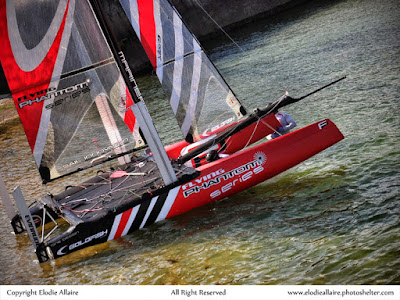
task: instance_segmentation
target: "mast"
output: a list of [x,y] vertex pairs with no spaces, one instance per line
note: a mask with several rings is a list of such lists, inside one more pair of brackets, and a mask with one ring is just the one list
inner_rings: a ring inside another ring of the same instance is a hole
[[124,54],[120,48],[113,34],[111,29],[106,20],[105,14],[101,6],[100,0],[91,0],[93,10],[97,18],[114,56],[123,77],[127,85],[127,88],[132,98],[134,105],[126,108],[132,110],[137,120],[145,138],[151,150],[165,184],[167,185],[172,183],[177,180],[175,173],[154,125],[150,115],[145,105],[139,89]]

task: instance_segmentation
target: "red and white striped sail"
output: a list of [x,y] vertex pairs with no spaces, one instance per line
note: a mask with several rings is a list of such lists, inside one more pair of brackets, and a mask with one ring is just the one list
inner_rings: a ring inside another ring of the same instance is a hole
[[116,63],[94,16],[92,9],[87,1],[59,0],[26,1],[22,0],[0,0],[0,36],[2,43],[0,50],[0,60],[13,98],[42,178],[47,181],[91,165],[92,161],[103,155],[122,153],[144,144],[139,132],[133,112],[126,108],[133,104]]
[[195,140],[201,135],[237,121],[243,117],[246,113],[245,109],[236,98],[224,80],[201,48],[197,40],[185,25],[177,12],[167,0],[119,0],[145,50],[168,97],[170,104],[186,140],[190,141]]

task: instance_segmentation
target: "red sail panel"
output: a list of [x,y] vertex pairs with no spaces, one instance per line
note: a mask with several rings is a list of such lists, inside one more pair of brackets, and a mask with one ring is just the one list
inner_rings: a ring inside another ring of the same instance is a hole
[[117,230],[114,237],[115,238],[121,237],[124,230],[128,222],[128,221],[133,209],[130,209],[122,213],[121,219]]
[[154,10],[153,1],[145,0],[138,0],[137,2],[138,6],[139,18],[140,34],[141,42],[148,56],[151,63],[155,69],[157,68],[156,51],[156,27],[154,17]]
[[[64,30],[67,15],[69,7],[69,0],[66,8],[61,25],[58,30],[56,36],[45,57],[41,63],[33,71],[23,71],[15,59],[8,32],[9,28],[7,22],[6,5],[4,0],[0,8],[0,19],[3,20],[0,24],[0,38],[2,41],[2,47],[0,47],[0,58],[8,83],[13,98],[22,123],[24,127],[30,147],[34,150],[35,145],[40,123],[43,107],[43,102],[40,97],[46,96],[49,85],[53,72]],[[28,56],[26,59],[30,59]]]
[[127,88],[126,89],[126,98],[125,109],[126,109],[124,117],[124,121],[127,125],[131,132],[134,133],[136,123],[136,119],[134,114],[132,110],[128,108],[130,108],[134,103],[132,98]]
[[0,49],[0,60],[38,168],[43,180],[47,182],[68,174],[91,167],[105,158],[119,155],[144,145],[134,114],[127,106],[133,104],[115,60],[88,1],[67,0],[61,1],[10,1],[0,0],[0,36],[3,43]]

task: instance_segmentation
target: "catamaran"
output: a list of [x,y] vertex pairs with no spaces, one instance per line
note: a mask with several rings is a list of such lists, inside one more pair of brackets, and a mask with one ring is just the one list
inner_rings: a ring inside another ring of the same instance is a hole
[[[29,207],[19,186],[12,193],[18,210],[16,214],[2,178],[0,182],[0,194],[16,234],[27,231],[33,243],[39,262],[45,262],[84,248],[115,239],[152,224],[240,192],[264,181],[300,163],[343,139],[343,135],[331,120],[325,119],[269,141],[262,139],[276,131],[281,125],[273,112],[343,79],[339,79],[301,98],[293,98],[286,95],[262,108],[250,113],[241,103],[210,60],[175,8],[166,0],[120,0],[120,5],[143,46],[163,88],[184,137],[182,141],[166,146],[162,143],[146,107],[127,59],[130,51],[122,51],[99,0],[21,1],[1,0],[0,5],[0,60],[39,172],[44,184],[81,172],[112,163],[113,167],[97,173],[80,184],[68,186],[64,192],[56,195],[48,194],[37,200],[28,199]],[[56,221],[63,218],[69,225],[63,232]]]

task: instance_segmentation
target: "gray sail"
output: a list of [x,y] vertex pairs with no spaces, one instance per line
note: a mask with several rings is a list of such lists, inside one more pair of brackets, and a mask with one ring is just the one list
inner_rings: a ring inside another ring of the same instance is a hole
[[129,107],[133,104],[116,62],[94,15],[90,5],[87,1],[66,0],[22,1],[7,0],[1,9],[0,34],[3,45],[0,50],[0,58],[12,95],[42,178],[47,182],[80,169],[88,168],[103,157],[120,155],[120,164],[129,162],[129,156],[123,154],[144,145],[135,117]]
[[171,106],[185,139],[189,141],[198,140],[208,132],[233,123],[241,119],[246,112],[231,90],[202,49],[197,40],[184,24],[180,16],[167,0],[119,0],[145,50],[167,95]]

